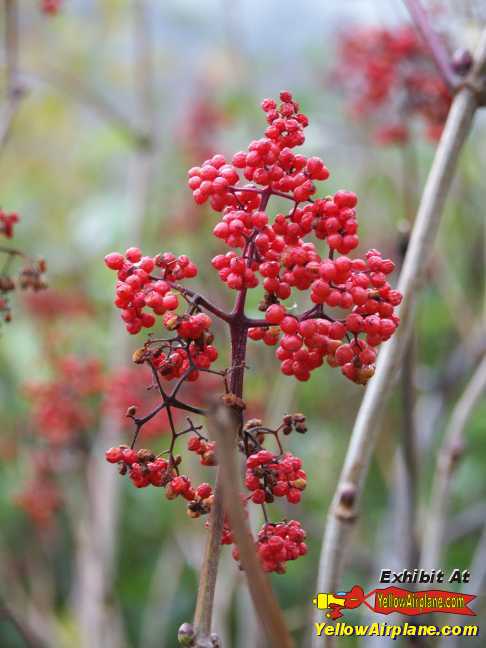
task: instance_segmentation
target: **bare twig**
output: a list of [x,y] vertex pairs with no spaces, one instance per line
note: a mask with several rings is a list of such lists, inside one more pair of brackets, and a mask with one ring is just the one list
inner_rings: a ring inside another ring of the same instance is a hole
[[5,45],[6,77],[7,96],[0,112],[0,150],[4,147],[10,133],[12,124],[18,109],[20,102],[24,95],[24,90],[19,81],[18,57],[19,53],[18,20],[18,9],[17,0],[4,0],[4,11],[5,33],[4,39]]
[[[413,311],[416,295],[422,283],[447,196],[462,148],[469,132],[478,103],[477,95],[468,85],[459,91],[454,100],[425,187],[400,277],[398,288],[403,294],[403,300],[400,310],[401,324],[392,340],[386,344],[379,356],[375,375],[365,393],[352,434],[341,476],[330,509],[323,544],[319,569],[317,590],[325,592],[338,590],[342,571],[355,521],[357,517],[360,498],[379,430],[379,420],[391,391],[413,323]],[[486,30],[484,30],[475,57],[476,63],[470,78],[473,85],[482,83],[486,65]],[[322,646],[320,639],[314,636],[314,646]],[[335,645],[330,637],[325,640],[327,646]]]
[[472,592],[483,595],[486,588],[486,524],[485,524],[474,553],[470,569],[472,579],[470,587]]
[[0,619],[4,619],[10,622],[10,623],[15,629],[17,633],[22,639],[26,648],[44,648],[46,644],[35,634],[32,628],[28,626],[26,622],[7,605],[4,601],[0,599]]
[[451,480],[454,469],[464,450],[464,430],[477,402],[486,388],[486,356],[484,356],[454,409],[441,446],[438,455],[427,519],[422,545],[421,566],[427,568],[440,564],[442,546],[445,529],[445,525]]
[[[400,557],[404,564],[409,565],[415,564],[418,552],[416,536],[416,510],[418,486],[418,473],[417,432],[415,421],[415,409],[416,401],[415,380],[416,358],[416,337],[412,333],[404,354],[404,361],[400,380],[402,421],[400,440],[397,455],[398,468],[396,482],[400,504],[401,514],[395,528],[395,547],[401,548]],[[407,234],[411,231],[418,205],[418,174],[417,157],[412,143],[403,148],[403,199],[407,230]],[[403,264],[403,255],[401,260]]]
[[278,648],[291,648],[294,644],[288,631],[281,611],[275,599],[268,579],[262,570],[255,549],[255,544],[248,525],[240,497],[241,486],[238,467],[235,460],[235,454],[236,432],[238,428],[238,422],[231,417],[231,410],[221,405],[216,407],[208,420],[209,431],[216,442],[225,506],[240,555],[240,560],[245,573],[255,609],[265,630],[269,647]]
[[[484,597],[486,586],[486,524],[485,524],[476,547],[469,570],[471,575],[471,581],[467,589],[479,597],[473,604],[479,603],[480,609],[476,612],[478,614],[484,610]],[[458,648],[458,637],[443,637],[439,644],[439,648]],[[449,615],[444,621],[444,625],[448,624],[452,625],[457,623],[457,617],[454,615]],[[460,625],[465,625],[468,621],[470,617],[465,617],[460,621]],[[481,604],[483,604],[483,607],[481,611]]]
[[82,79],[62,71],[44,66],[44,70],[22,70],[22,78],[31,84],[35,83],[50,86],[61,93],[66,95],[80,105],[92,110],[104,121],[118,131],[132,144],[137,148],[149,148],[153,145],[150,133],[144,130],[142,126],[135,123],[103,95]]
[[418,30],[428,47],[439,72],[443,80],[453,93],[458,83],[458,78],[451,65],[450,56],[443,42],[431,26],[428,16],[419,0],[404,0],[410,14]]
[[486,502],[480,500],[472,504],[452,517],[445,533],[445,538],[447,543],[455,542],[468,535],[477,532],[484,524],[486,520]]
[[401,538],[397,538],[404,549],[402,557],[405,565],[415,565],[417,556],[416,525],[416,512],[418,481],[418,460],[415,418],[415,381],[414,377],[415,363],[415,336],[412,335],[405,352],[401,378],[402,406],[401,445],[399,451],[404,464],[401,473],[403,481],[402,487],[403,503],[403,516],[400,527],[403,532]]
[[[235,567],[235,562],[230,551],[224,551],[220,558],[220,564],[218,570],[218,583],[215,593],[213,620],[214,627],[217,628],[217,636],[221,647],[225,648],[233,645],[232,636],[232,629],[234,624],[233,607],[238,586],[242,583],[241,573]],[[258,626],[255,616],[254,618],[254,625]]]
[[214,504],[211,511],[209,521],[209,536],[206,542],[205,553],[200,574],[198,593],[194,619],[194,623],[199,639],[204,638],[204,640],[210,635],[215,591],[221,547],[221,540],[224,522],[224,513],[221,470],[218,470],[214,494]]

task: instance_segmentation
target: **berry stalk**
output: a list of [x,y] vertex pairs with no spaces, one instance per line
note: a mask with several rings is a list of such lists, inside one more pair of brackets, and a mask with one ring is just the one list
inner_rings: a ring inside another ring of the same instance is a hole
[[[199,584],[194,621],[196,636],[205,638],[209,637],[211,630],[212,616],[219,561],[221,550],[221,538],[225,518],[222,470],[220,465],[217,470],[214,500],[209,521],[209,530]],[[244,377],[248,332],[245,313],[246,289],[239,290],[231,316],[230,332],[231,336],[231,363],[230,392],[239,398],[243,398]],[[242,421],[242,410],[237,410],[238,414],[237,430],[230,429],[226,432],[236,439],[241,435]],[[264,197],[264,209],[268,202],[269,194]],[[250,253],[247,265],[251,265],[252,257]]]

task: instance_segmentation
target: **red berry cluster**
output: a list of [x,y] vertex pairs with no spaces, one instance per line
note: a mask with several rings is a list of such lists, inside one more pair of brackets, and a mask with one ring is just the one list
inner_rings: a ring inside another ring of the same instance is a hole
[[213,500],[212,487],[205,482],[194,488],[187,476],[179,474],[178,469],[180,458],[167,458],[156,456],[151,450],[141,449],[137,451],[127,446],[111,447],[105,454],[106,460],[113,464],[118,464],[120,475],[128,474],[131,481],[138,488],[144,488],[150,485],[165,488],[166,499],[172,500],[180,496],[188,502],[187,509],[189,517],[196,518],[209,513]]
[[56,451],[37,450],[31,453],[32,473],[30,478],[24,485],[21,491],[14,496],[14,502],[28,517],[39,530],[44,530],[50,528],[54,521],[56,513],[62,505],[62,499],[61,492],[56,482],[55,475],[55,466],[57,462]]
[[[357,198],[354,193],[342,190],[324,198],[312,200],[316,188],[314,181],[328,179],[329,173],[322,160],[294,154],[291,149],[304,141],[303,129],[308,123],[289,93],[284,92],[279,108],[272,99],[262,103],[269,125],[262,139],[251,143],[247,153],[237,153],[230,164],[219,154],[189,172],[189,184],[197,203],[210,198],[212,207],[224,215],[212,232],[230,247],[244,249],[240,254],[233,250],[212,258],[212,264],[228,287],[238,291],[259,285],[259,275],[263,278],[265,323],[250,329],[249,336],[270,345],[280,344],[276,353],[284,373],[307,381],[312,370],[322,365],[326,356],[331,366],[342,366],[343,375],[362,385],[373,375],[376,352],[373,348],[391,336],[399,322],[394,310],[401,300],[400,294],[392,289],[386,278],[394,269],[393,261],[382,258],[378,251],[370,250],[363,259],[350,259],[347,255],[359,245],[356,211]],[[293,290],[308,291],[315,308],[308,317],[291,316],[280,302],[291,298]],[[265,206],[271,195],[285,196],[295,204],[288,214],[279,213],[271,220]],[[304,240],[309,234],[327,243],[330,253],[322,257],[314,242]],[[339,319],[324,314],[323,305],[352,312]],[[240,169],[253,184],[240,187],[234,185]],[[338,347],[343,347],[336,357]]]
[[32,411],[33,423],[38,434],[54,446],[65,445],[89,429],[95,420],[93,404],[93,399],[99,396],[104,385],[104,377],[100,363],[95,359],[81,360],[73,356],[68,356],[59,361],[55,368],[56,376],[50,381],[39,383],[31,383],[26,386],[26,394],[32,404]]
[[197,160],[209,157],[214,149],[214,143],[221,128],[229,121],[229,117],[221,106],[216,103],[212,89],[201,84],[195,97],[189,102],[188,110],[183,116],[179,139],[186,154],[192,160]]
[[[245,486],[251,494],[241,496],[244,508],[250,502],[264,507],[279,498],[285,497],[290,504],[296,504],[300,502],[302,491],[306,488],[307,478],[306,474],[302,469],[302,460],[290,453],[283,453],[279,437],[280,432],[288,436],[293,430],[303,434],[307,430],[305,416],[298,414],[284,416],[280,426],[275,431],[265,427],[260,419],[249,419],[243,427],[245,441],[239,445],[246,456]],[[256,544],[259,557],[265,570],[285,573],[283,563],[289,560],[293,560],[306,553],[307,549],[303,543],[305,535],[298,522],[283,522],[278,524],[267,523],[260,532]],[[234,544],[235,540],[229,522],[225,519],[221,540],[221,544]],[[275,453],[266,449],[262,445],[267,434],[275,437],[280,453]],[[275,535],[281,537],[283,541],[274,540],[269,544],[274,548],[270,550],[264,548],[269,537]],[[233,557],[239,561],[238,547],[233,548]],[[277,551],[278,544],[281,551]]]
[[[208,369],[212,363],[217,359],[218,355],[216,348],[211,345],[207,345],[200,350],[196,344],[191,343],[187,350],[181,347],[174,348],[173,352],[167,353],[161,352],[153,355],[152,361],[154,366],[160,371],[160,375],[169,380],[180,378],[186,374],[188,381],[195,381],[200,377],[199,369]],[[190,369],[192,361],[194,368]]]
[[49,479],[34,479],[23,486],[22,491],[16,494],[14,499],[16,504],[31,520],[35,525],[44,528],[51,526],[54,517],[61,505],[61,498],[59,489],[55,483]]
[[191,436],[188,440],[187,446],[188,450],[197,454],[200,458],[201,465],[209,466],[213,466],[217,464],[216,452],[215,451],[215,443],[211,441],[208,441],[199,436]]
[[186,342],[186,346],[177,346],[173,344],[168,347],[161,346],[157,351],[152,354],[152,365],[159,370],[161,376],[169,381],[186,375],[189,382],[197,380],[200,375],[200,370],[207,370],[218,357],[217,349],[211,344],[213,337],[209,330],[213,321],[209,316],[201,312],[191,315],[178,316],[171,311],[164,316],[163,322],[167,329],[176,331],[180,341]]
[[[41,382],[32,382],[26,385],[25,392],[30,404],[30,416],[28,425],[35,437],[29,447],[29,478],[22,490],[15,498],[15,502],[38,527],[52,527],[55,521],[55,514],[62,505],[61,490],[57,481],[66,469],[72,475],[74,460],[79,467],[83,468],[91,441],[90,431],[98,425],[102,416],[107,412],[119,418],[122,412],[153,406],[159,403],[154,392],[140,387],[137,369],[119,369],[109,374],[103,370],[99,362],[94,359],[81,359],[68,355],[60,360],[54,359],[51,367],[53,374],[52,379]],[[153,419],[144,426],[143,435],[152,437],[167,432],[170,423],[164,411],[161,416]],[[173,414],[173,420],[178,421],[181,415],[176,410]],[[120,420],[125,426],[128,420],[123,414]]]
[[[320,159],[294,155],[290,149],[303,143],[305,139],[302,131],[308,124],[308,118],[299,112],[299,107],[289,92],[282,92],[281,97],[282,102],[278,108],[274,100],[266,99],[262,104],[269,125],[265,131],[265,137],[250,143],[247,152],[241,151],[234,155],[231,164],[227,162],[224,156],[219,154],[204,162],[202,166],[191,168],[188,173],[189,179],[188,183],[196,203],[201,204],[209,199],[212,208],[217,211],[221,211],[242,206],[247,212],[258,207],[260,199],[242,186],[237,192],[233,186],[239,179],[238,169],[242,170],[244,177],[255,184],[270,188],[274,191],[291,192],[296,200],[305,201],[316,191],[312,180],[325,180],[330,174]],[[214,231],[215,235],[225,240],[232,247],[242,247],[245,228],[265,225],[265,216],[253,215],[249,221],[241,221],[241,214],[229,216],[228,211]]]
[[302,460],[288,453],[280,457],[267,450],[262,450],[249,456],[246,462],[246,469],[245,485],[252,492],[251,499],[254,503],[259,504],[273,502],[274,497],[286,497],[288,502],[294,504],[298,503],[301,498],[301,492],[305,489],[307,480],[306,474],[302,469]]
[[[156,320],[155,315],[162,315],[168,311],[174,311],[179,305],[177,295],[171,291],[171,282],[193,277],[197,275],[197,268],[186,255],[176,256],[170,253],[161,254],[154,257],[143,256],[139,248],[133,247],[127,250],[124,255],[115,252],[108,254],[105,258],[105,263],[108,268],[117,271],[116,298],[114,303],[122,311],[121,316],[129,333],[136,334],[143,328],[150,328],[154,325]],[[154,277],[151,273],[158,268],[161,276]],[[145,308],[149,309],[153,312],[146,312]]]
[[[386,280],[395,265],[373,249],[363,258],[352,259],[347,255],[359,245],[356,214],[357,196],[350,191],[338,191],[331,196],[317,197],[317,183],[330,177],[323,160],[294,153],[292,149],[304,142],[304,129],[309,122],[289,92],[282,92],[279,104],[268,98],[261,103],[268,123],[263,137],[232,157],[231,163],[219,153],[190,170],[188,184],[196,204],[209,203],[221,216],[212,233],[232,249],[211,259],[222,281],[237,293],[232,311],[226,312],[182,283],[197,274],[196,266],[186,257],[168,253],[144,258],[138,248],[130,248],[125,254],[111,253],[105,259],[106,266],[118,272],[115,305],[120,308],[129,333],[138,333],[142,327],[151,328],[160,314],[163,328],[173,335],[160,339],[150,338],[133,354],[133,362],[150,366],[152,383],[162,402],[140,419],[133,410],[128,413],[136,427],[132,448],[141,429],[160,412],[166,411],[172,435],[167,458],[125,447],[108,450],[107,460],[119,464],[122,473],[129,473],[136,486],[163,485],[169,498],[181,496],[188,501],[188,514],[195,518],[210,511],[213,495],[208,483],[194,489],[188,477],[179,474],[181,457],[173,454],[176,442],[181,435],[189,432],[188,450],[197,454],[203,466],[216,464],[215,445],[203,436],[188,418],[189,428],[177,432],[171,412],[178,410],[204,416],[206,411],[181,397],[184,384],[204,374],[218,375],[224,383],[223,403],[234,410],[240,423],[237,446],[246,459],[246,486],[249,491],[243,500],[264,506],[284,496],[290,504],[299,502],[307,480],[300,459],[283,450],[279,435],[306,431],[305,418],[300,414],[286,416],[277,430],[268,429],[259,419],[244,420],[243,390],[247,336],[275,346],[284,373],[305,381],[326,358],[329,365],[341,367],[345,376],[363,385],[374,372],[375,347],[392,335],[399,322],[395,309],[402,297]],[[297,521],[265,525],[257,540],[257,548],[266,571],[284,572],[286,562],[306,553],[305,534]],[[219,372],[211,367],[218,355],[211,330],[214,317],[228,326],[231,339],[231,366]],[[246,311],[247,290],[257,287],[262,281],[263,293],[259,308],[265,315],[264,319],[251,318]],[[295,296],[295,291],[306,291],[313,305],[301,314],[282,303]],[[267,207],[273,195],[290,202],[289,212],[276,214]],[[233,543],[233,535],[226,520],[221,540],[225,544]],[[268,435],[275,437],[278,454],[264,447]],[[161,380],[175,381],[170,390]],[[336,309],[347,311],[340,316]]]
[[[145,409],[158,403],[157,397],[153,392],[140,387],[138,382],[139,374],[135,368],[122,368],[110,373],[105,372],[96,358],[81,359],[74,356],[66,356],[60,360],[56,360],[52,368],[53,376],[50,380],[39,382],[29,382],[25,388],[25,393],[31,405],[32,425],[38,435],[48,442],[53,447],[65,446],[86,433],[96,424],[103,412],[108,411],[118,416],[122,413],[121,422],[125,423],[127,419],[124,414],[129,409]],[[163,415],[148,422],[143,435],[153,437],[168,431],[167,416]],[[174,412],[176,420],[179,412]]]
[[51,289],[39,292],[26,293],[24,300],[31,317],[46,322],[52,322],[63,319],[79,318],[85,316],[92,316],[94,312],[94,306],[86,295],[81,292],[74,293],[66,291],[60,291],[50,288]]
[[0,209],[0,234],[8,238],[12,238],[13,234],[14,226],[20,221],[19,217],[17,213],[11,213],[9,214]]
[[[257,551],[264,571],[282,574],[286,572],[285,562],[296,560],[296,559],[307,554],[307,546],[305,543],[306,534],[298,521],[292,520],[276,524],[270,523],[265,524],[258,534],[256,545]],[[236,545],[233,550],[233,556],[235,560],[239,560],[239,552]]]
[[[6,248],[1,250],[0,252],[6,259],[3,270],[0,275],[0,314],[7,323],[11,320],[11,314],[8,295],[18,287],[22,290],[32,289],[35,293],[47,287],[43,276],[46,270],[46,262],[42,259],[35,261],[30,259],[19,250]],[[14,233],[14,226],[19,222],[20,218],[16,213],[7,213],[0,209],[0,235],[10,239]],[[20,258],[25,262],[18,275],[18,279],[11,276],[9,272],[10,262],[15,258]]]
[[56,15],[61,10],[62,0],[41,0],[41,10],[44,14],[49,15]]
[[437,71],[426,46],[413,28],[407,25],[394,28],[366,28],[352,31],[339,37],[339,66],[334,73],[335,80],[349,98],[349,106],[352,114],[363,121],[369,119],[377,125],[375,131],[378,141],[385,144],[402,144],[408,140],[413,117],[419,117],[425,122],[427,138],[435,141],[440,136],[452,99],[448,90]]
[[170,467],[168,461],[162,457],[158,457],[149,450],[141,449],[137,451],[127,446],[111,447],[105,454],[106,459],[109,463],[118,464],[122,475],[128,473],[133,484],[138,488],[142,488],[151,485],[158,487],[165,487],[178,475],[174,467]]
[[[343,320],[328,318],[299,319],[291,314],[280,304],[270,304],[265,313],[265,318],[272,329],[261,327],[250,329],[249,336],[256,341],[262,339],[266,344],[273,345],[279,343],[276,354],[281,363],[282,372],[286,375],[293,375],[300,380],[309,380],[311,371],[322,365],[325,357],[331,366],[341,366],[345,376],[358,383],[365,383],[373,374],[373,366],[376,359],[375,347],[391,337],[400,322],[393,309],[401,302],[401,294],[392,289],[385,277],[394,270],[393,261],[383,258],[377,250],[370,250],[364,259],[350,259],[344,255],[335,260],[329,259],[313,265],[317,276],[311,285],[311,300],[316,304],[325,304],[333,308],[353,309]],[[364,339],[357,338],[361,334],[365,335]]]

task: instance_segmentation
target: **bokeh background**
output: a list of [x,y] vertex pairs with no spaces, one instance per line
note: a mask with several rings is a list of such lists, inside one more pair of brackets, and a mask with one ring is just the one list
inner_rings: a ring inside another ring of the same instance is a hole
[[[218,151],[230,155],[264,131],[260,99],[290,88],[311,120],[303,152],[321,156],[332,173],[324,191],[351,189],[359,195],[360,252],[376,246],[399,263],[406,236],[435,148],[417,128],[406,147],[379,146],[365,124],[353,121],[332,76],[340,34],[367,25],[398,25],[409,19],[400,1],[353,0],[325,2],[182,0],[153,3],[142,0],[64,0],[57,15],[44,15],[38,1],[19,2],[19,80],[25,91],[0,157],[1,207],[21,214],[14,245],[33,255],[47,258],[49,290],[36,295],[18,294],[13,299],[13,322],[0,328],[0,645],[4,648],[26,646],[21,634],[31,627],[49,647],[101,646],[173,648],[178,625],[191,619],[205,537],[204,520],[191,521],[179,503],[166,501],[157,489],[136,490],[102,460],[107,441],[125,442],[130,436],[122,413],[136,397],[145,403],[143,371],[130,368],[130,354],[144,340],[127,336],[113,306],[113,275],[103,264],[104,254],[138,243],[150,255],[167,249],[193,257],[202,269],[194,285],[223,305],[232,298],[208,263],[221,248],[211,232],[215,216],[205,207],[195,207],[185,183],[186,169]],[[486,163],[484,120],[479,117],[463,154],[419,302],[409,385],[399,384],[384,418],[342,590],[357,583],[374,588],[381,569],[415,566],[406,564],[400,469],[401,436],[413,423],[417,434],[417,539],[428,515],[430,484],[443,434],[459,396],[484,351],[484,171]],[[308,487],[295,515],[309,532],[309,554],[272,581],[299,647],[310,637],[312,605],[320,546],[326,516],[363,391],[334,369],[323,367],[304,385],[280,375],[273,353],[251,344],[246,393],[251,410],[276,424],[287,411],[304,411],[310,424],[306,437],[289,438],[288,447],[301,456],[309,476]],[[486,520],[485,441],[486,403],[482,400],[467,423],[463,456],[454,473],[440,568],[470,567]],[[214,622],[225,647],[256,648],[262,643],[242,576],[226,548],[223,555]],[[485,12],[480,2],[430,2],[429,7],[452,46],[474,46]],[[164,448],[163,423],[146,443]],[[50,462],[51,493],[40,479],[45,461]],[[204,481],[205,469],[188,459],[192,473]],[[55,435],[72,440],[59,450]]]

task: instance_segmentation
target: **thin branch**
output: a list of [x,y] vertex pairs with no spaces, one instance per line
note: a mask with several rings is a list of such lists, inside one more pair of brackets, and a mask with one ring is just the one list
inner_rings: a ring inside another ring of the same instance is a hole
[[475,533],[483,526],[486,519],[486,502],[481,500],[472,504],[467,508],[459,512],[450,520],[445,535],[445,541],[448,543],[456,542],[461,539],[470,534]]
[[[469,591],[480,595],[479,601],[479,605],[481,605],[486,584],[486,524],[484,524],[481,534],[472,558],[469,570],[471,575],[471,581],[468,587]],[[458,637],[443,637],[440,642],[438,648],[457,648],[458,644]],[[444,625],[452,625],[457,623],[457,617],[454,615],[449,615],[444,621]],[[465,625],[469,617],[465,617],[460,621],[460,625]]]
[[405,565],[415,565],[418,555],[416,532],[416,511],[418,484],[418,473],[417,432],[415,422],[415,361],[416,357],[415,336],[411,335],[404,357],[401,380],[402,406],[401,441],[400,453],[403,459],[403,517],[400,527],[404,532],[401,538],[396,538],[403,548],[402,558]]
[[483,593],[485,588],[486,580],[486,525],[485,523],[473,556],[470,569],[472,579],[470,588],[472,592]]
[[[418,549],[416,533],[416,515],[419,472],[418,467],[417,432],[415,421],[416,394],[415,387],[416,359],[416,336],[412,333],[404,354],[404,360],[400,382],[401,394],[401,405],[402,417],[400,443],[397,455],[399,469],[397,473],[397,484],[399,491],[401,514],[397,523],[395,536],[396,544],[401,550],[400,556],[403,564],[410,565],[416,564],[418,556]],[[418,204],[418,174],[417,157],[413,144],[409,144],[402,150],[402,164],[403,168],[402,183],[404,214],[408,233],[412,228]]]
[[4,11],[5,33],[4,39],[5,47],[7,96],[0,112],[0,151],[4,147],[9,136],[13,122],[21,101],[25,93],[19,82],[18,66],[19,48],[18,23],[18,9],[17,0],[4,0]]
[[239,476],[239,470],[235,460],[235,453],[236,433],[239,423],[236,418],[232,419],[229,409],[221,405],[216,407],[214,411],[208,418],[208,428],[217,445],[217,450],[223,489],[224,501],[230,523],[240,554],[240,560],[246,576],[253,603],[267,636],[268,646],[272,648],[292,648],[294,644],[287,628],[281,611],[273,594],[268,578],[263,572],[255,550],[255,545],[240,498],[241,486]]
[[442,40],[433,29],[430,23],[429,18],[420,1],[421,0],[404,0],[405,3],[415,25],[429,49],[436,66],[444,82],[452,93],[457,87],[459,80],[452,67],[451,63],[450,56]]
[[464,450],[464,434],[465,428],[474,408],[482,394],[486,389],[486,354],[476,370],[453,411],[438,455],[427,519],[423,540],[421,560],[421,566],[430,568],[434,565],[440,564],[441,554],[441,547],[443,542],[451,482],[454,470]]
[[[352,434],[341,476],[330,509],[322,548],[317,587],[317,591],[330,592],[339,590],[344,562],[348,552],[352,530],[358,514],[359,502],[379,430],[379,422],[392,388],[413,323],[413,309],[417,293],[423,281],[449,189],[454,176],[460,153],[470,130],[478,104],[477,94],[468,87],[463,87],[455,97],[426,183],[400,277],[398,288],[404,296],[400,311],[401,323],[393,339],[385,344],[379,356],[375,375],[365,393]],[[470,79],[474,83],[482,83],[486,65],[486,31],[484,29],[475,58],[476,62]],[[335,644],[330,636],[325,639],[325,645],[330,646]],[[314,645],[321,647],[322,643],[318,637],[313,637]]]
[[214,503],[210,513],[209,522],[209,536],[206,543],[205,552],[200,575],[197,600],[193,623],[197,633],[197,641],[206,640],[210,636],[215,592],[221,546],[221,540],[224,523],[224,512],[222,488],[222,478],[221,469],[218,470],[214,494]]
[[[191,298],[188,300],[196,306],[202,307],[219,318],[228,323],[232,321],[232,316],[215,305],[206,298],[195,291],[179,284],[166,280],[172,288],[180,292],[183,296]],[[152,277],[156,280],[159,277]]]
[[151,149],[153,142],[152,136],[140,127],[133,123],[131,119],[123,114],[120,110],[101,94],[89,85],[82,79],[51,68],[48,72],[32,71],[23,72],[22,77],[33,82],[38,82],[52,87],[74,100],[79,104],[93,110],[100,118],[122,134],[130,142],[137,148]]
[[0,619],[4,619],[10,622],[10,623],[15,629],[27,648],[43,648],[45,644],[34,632],[19,615],[12,610],[4,601],[0,599]]

